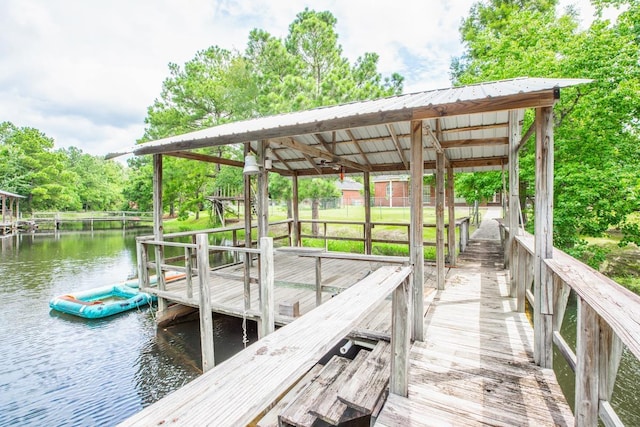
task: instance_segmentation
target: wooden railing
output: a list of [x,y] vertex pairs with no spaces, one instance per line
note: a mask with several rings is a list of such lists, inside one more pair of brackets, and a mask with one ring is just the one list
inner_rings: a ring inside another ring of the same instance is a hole
[[[578,426],[598,426],[598,415],[605,426],[619,426],[623,425],[610,402],[624,346],[636,359],[640,359],[640,297],[600,273],[554,247],[552,258],[543,260],[546,270],[542,276],[546,279],[539,290],[533,290],[535,254],[534,236],[519,230],[519,235],[515,237],[510,259],[512,275],[511,296],[516,297],[518,311],[524,312],[526,299],[534,310],[535,347],[542,346],[542,352],[552,355],[552,342],[576,375],[574,412]],[[571,290],[576,294],[578,315],[575,351],[560,332]]]
[[[373,222],[369,224],[362,221],[324,220],[320,219],[316,220],[306,220],[299,220],[301,233],[300,238],[324,240],[324,249],[328,250],[328,241],[343,241],[362,242],[365,248],[370,246],[374,243],[396,244],[409,246],[410,223],[382,222]],[[378,226],[392,227],[406,230],[402,234],[408,237],[404,239],[388,239],[376,238],[367,230],[367,226],[374,228]],[[465,250],[469,240],[469,232],[470,218],[467,217],[456,220],[456,225],[459,229],[458,236],[458,246],[461,252]],[[349,236],[332,234],[328,233],[329,225],[361,227],[361,231],[359,236]],[[302,224],[307,224],[321,226],[322,230],[320,234],[302,234]],[[436,246],[436,241],[424,241],[422,246]],[[423,224],[423,228],[435,228],[436,224]],[[445,241],[445,245],[449,251],[449,247]],[[448,224],[445,224],[445,228],[448,228]],[[302,246],[302,240],[300,240],[300,246]]]
[[252,425],[268,411],[323,356],[342,340],[351,330],[386,298],[392,294],[392,314],[391,363],[389,389],[391,393],[407,397],[411,320],[410,298],[411,292],[411,266],[387,266],[379,269],[321,306],[288,325],[261,339],[218,366],[163,399],[148,407],[122,423],[122,426],[175,424],[188,425],[205,425],[210,424],[235,426]]

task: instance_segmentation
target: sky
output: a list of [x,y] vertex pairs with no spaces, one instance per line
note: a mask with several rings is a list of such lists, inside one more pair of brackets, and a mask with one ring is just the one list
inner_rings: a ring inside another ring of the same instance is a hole
[[[55,148],[76,147],[91,155],[104,155],[133,145],[144,134],[146,110],[160,94],[163,80],[168,76],[168,63],[183,64],[193,58],[196,52],[213,45],[244,52],[250,29],[259,28],[284,39],[295,16],[306,7],[319,11],[330,10],[337,19],[337,31],[344,53],[352,62],[367,51],[379,54],[379,70],[385,77],[396,71],[405,77],[404,93],[449,87],[449,66],[452,58],[463,53],[458,27],[475,1],[471,0],[397,0],[392,2],[367,0],[320,0],[310,1],[288,0],[120,0],[98,1],[76,0],[0,0],[0,122],[9,121],[19,127],[34,127],[55,140]],[[584,17],[592,14],[586,0],[574,0]]]

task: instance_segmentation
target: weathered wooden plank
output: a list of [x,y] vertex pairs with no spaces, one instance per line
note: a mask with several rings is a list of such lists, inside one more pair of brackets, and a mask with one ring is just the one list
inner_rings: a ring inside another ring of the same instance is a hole
[[410,257],[413,268],[412,284],[411,288],[413,308],[412,330],[411,337],[415,340],[422,341],[424,337],[424,326],[422,316],[418,315],[424,312],[423,300],[424,292],[424,264],[423,209],[419,208],[423,206],[423,154],[422,120],[411,121],[411,160],[410,164],[411,178],[411,204],[414,208],[410,209]]
[[269,411],[263,418],[258,421],[257,427],[279,427],[278,419],[278,415],[297,397],[300,392],[316,378],[324,366],[317,364],[316,363],[310,371],[287,392]]
[[[365,350],[360,350],[354,359],[348,365],[340,376],[329,387],[324,390],[322,394],[313,404],[310,409],[311,414],[323,421],[333,425],[338,425],[342,422],[347,421],[347,418],[364,416],[365,414],[359,412],[348,411],[349,407],[338,399],[338,394],[342,388],[352,380],[354,374],[365,360],[369,357],[371,351]],[[350,414],[345,414],[346,412],[350,412]]]
[[454,192],[455,188],[454,181],[454,172],[453,168],[449,166],[446,170],[446,194],[448,213],[448,221],[449,221],[447,229],[447,245],[449,257],[449,264],[452,266],[456,266],[457,262],[456,243],[456,236],[455,203]]
[[320,372],[318,376],[306,387],[300,393],[278,416],[280,424],[286,423],[286,424],[298,427],[311,427],[318,417],[310,411],[315,407],[324,396],[324,391],[332,385],[345,370],[349,364],[349,360],[345,358],[334,355]]
[[260,237],[260,248],[261,252],[260,259],[260,274],[261,330],[261,337],[264,337],[273,332],[275,328],[274,322],[275,310],[274,287],[274,270],[273,241],[271,237]]
[[369,356],[352,376],[352,381],[338,393],[338,399],[347,405],[366,414],[371,414],[378,400],[389,383],[391,354],[390,356],[390,344],[381,340],[372,351]]
[[199,310],[202,360],[202,371],[206,372],[214,367],[215,363],[214,353],[213,330],[213,322],[211,308],[210,304],[211,300],[209,292],[210,291],[209,284],[209,260],[208,235],[199,233],[196,237],[197,249],[198,271],[199,295]]
[[436,153],[436,206],[435,210],[436,218],[436,281],[437,289],[442,290],[445,285],[445,271],[444,246],[445,242],[444,233],[444,193],[445,157],[444,152]]
[[260,416],[332,347],[341,339],[374,307],[386,298],[410,273],[411,267],[383,267],[314,310],[250,346],[244,351],[231,358],[155,404],[150,406],[126,421],[123,425],[157,425],[171,420],[184,425],[203,425],[214,421],[219,426],[234,426],[248,424]]

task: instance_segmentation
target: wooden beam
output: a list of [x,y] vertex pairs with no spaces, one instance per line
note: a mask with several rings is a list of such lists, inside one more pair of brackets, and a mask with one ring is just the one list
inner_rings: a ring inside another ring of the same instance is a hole
[[553,111],[551,107],[544,107],[536,110],[536,163],[535,186],[535,250],[534,273],[534,297],[535,301],[534,314],[534,358],[537,364],[545,368],[552,368],[552,359],[553,353],[552,342],[553,280],[543,260],[553,258],[553,172],[554,164]]
[[427,125],[426,127],[425,125],[425,130],[428,136],[430,136],[435,150],[438,153],[443,153],[444,151],[442,146],[438,138],[431,129],[431,127]]
[[530,138],[532,136],[536,129],[536,121],[535,119],[528,129],[525,134],[520,141],[517,146],[517,151],[519,152]]
[[483,125],[469,126],[457,128],[442,129],[444,130],[440,131],[444,134],[452,133],[467,132],[479,130],[484,130],[499,129],[507,127],[508,123],[496,123],[498,124]]
[[317,173],[319,174],[323,174],[323,172],[321,168],[317,165],[316,165],[315,161],[312,157],[305,153],[301,153],[303,156]]
[[330,153],[299,142],[292,138],[282,138],[272,141],[278,144],[289,147],[309,156],[317,157],[351,168],[362,171],[369,171],[369,167],[365,166]]
[[409,357],[411,345],[411,321],[410,317],[411,309],[411,288],[410,283],[411,277],[394,290],[392,298],[392,321],[391,354],[389,389],[390,393],[396,394],[404,397],[408,397],[409,369]]
[[371,167],[371,164],[365,153],[362,148],[359,142],[354,136],[351,130],[347,128],[346,132],[362,157],[365,163],[368,167]]
[[244,162],[239,161],[235,160],[229,159],[188,151],[176,151],[172,152],[168,152],[163,154],[174,157],[211,163],[221,164],[238,167],[244,167]]
[[413,299],[412,339],[419,341],[424,341],[424,262],[423,229],[423,158],[422,121],[417,120],[411,122],[411,187],[410,234],[410,258],[413,269],[412,286],[411,294]]
[[335,141],[332,148],[326,141],[322,135],[318,133],[315,134],[313,134],[313,136],[323,147],[326,151],[332,154],[335,154]]
[[387,124],[386,126],[389,133],[395,146],[399,156],[405,168],[405,170],[409,170],[409,166],[405,157],[404,152],[400,144],[399,140],[393,127],[393,124]]
[[[244,175],[243,179],[244,183],[244,221],[245,243],[246,248],[252,248],[252,238],[251,234],[252,224],[252,210],[251,205],[252,201],[251,186],[251,175]],[[251,254],[245,254],[243,259],[244,267],[243,271],[244,287],[244,304],[245,310],[251,309],[251,285],[250,280],[251,258]],[[248,155],[250,148],[250,143],[244,143],[244,156]]]
[[497,138],[475,139],[464,139],[445,141],[440,142],[442,148],[445,149],[451,148],[470,147],[481,146],[500,145],[504,145],[508,144],[509,138],[501,137],[495,137]]
[[273,156],[286,167],[289,171],[294,172],[294,171],[282,157],[277,153],[277,149],[273,148],[272,151]]

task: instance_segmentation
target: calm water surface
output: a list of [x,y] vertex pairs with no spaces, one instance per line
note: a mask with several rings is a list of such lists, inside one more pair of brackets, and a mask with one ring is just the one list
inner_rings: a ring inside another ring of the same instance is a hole
[[[49,310],[48,301],[54,296],[122,281],[135,272],[135,235],[118,231],[90,232],[63,233],[55,235],[25,235],[0,239],[0,298],[2,305],[0,312],[0,353],[3,357],[0,372],[0,425],[75,426],[114,425],[198,376],[201,366],[198,321],[163,329],[155,329],[154,310],[147,308],[97,320],[83,319]],[[241,320],[216,317],[214,323],[216,362],[224,360],[242,348]],[[250,336],[256,328],[250,324]]]

